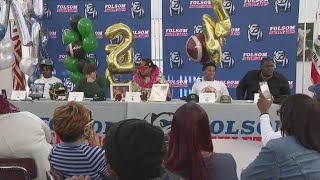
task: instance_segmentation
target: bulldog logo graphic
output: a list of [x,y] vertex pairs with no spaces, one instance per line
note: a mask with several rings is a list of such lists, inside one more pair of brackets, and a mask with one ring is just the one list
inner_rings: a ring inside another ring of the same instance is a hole
[[174,14],[175,14],[179,16],[182,16],[183,14],[183,8],[181,4],[180,0],[170,0],[170,7],[169,9],[171,18]]
[[289,61],[287,57],[286,58],[286,54],[285,51],[281,50],[277,50],[279,51],[276,51],[275,50],[273,59],[275,66],[276,69],[279,65],[280,66],[283,68],[284,68],[288,67],[289,63]]
[[95,7],[92,3],[86,3],[85,6],[85,17],[91,19],[97,19],[98,17],[98,13]]
[[131,4],[131,14],[133,19],[135,18],[139,18],[139,19],[144,17],[145,15],[144,9],[141,4],[141,2],[137,1],[133,2]]
[[142,58],[142,54],[138,52],[136,53],[134,53],[134,61],[136,64],[140,64]]
[[43,8],[44,8],[43,11],[43,17],[46,19],[52,19],[52,14],[50,9],[49,9],[47,4],[45,2]]
[[281,11],[286,13],[291,11],[291,4],[290,0],[275,0],[275,12],[278,13]]
[[201,25],[195,25],[194,28],[194,34],[203,34],[203,26]]
[[62,31],[61,38],[64,45],[64,38],[63,37],[65,32],[71,30],[67,28],[65,28],[60,31]]
[[180,52],[178,52],[174,51],[176,52],[171,52],[170,55],[170,68],[175,68],[173,67],[182,68],[183,66],[183,61],[180,55]]
[[222,56],[222,60],[221,60],[222,62],[220,66],[220,68],[227,68],[229,69],[234,68],[235,64],[235,62],[231,54],[232,53],[228,51],[224,51],[226,52],[223,52]]
[[247,33],[249,42],[251,42],[253,40],[257,41],[261,41],[263,38],[263,34],[261,30],[259,25],[257,24],[250,24],[248,25],[248,29]]
[[233,3],[232,4],[232,0],[225,0],[224,3],[224,7],[227,12],[228,12],[229,16],[231,16],[235,14],[235,7]]

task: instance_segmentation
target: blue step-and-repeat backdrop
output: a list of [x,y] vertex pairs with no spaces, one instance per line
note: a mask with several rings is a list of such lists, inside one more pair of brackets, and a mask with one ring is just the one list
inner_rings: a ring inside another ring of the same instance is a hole
[[[54,62],[54,72],[57,77],[63,80],[65,85],[71,90],[73,85],[69,78],[69,73],[65,68],[63,63],[66,57],[66,45],[63,44],[62,38],[62,34],[65,30],[70,28],[69,21],[70,16],[74,14],[89,18],[92,20],[96,36],[99,44],[97,50],[89,56],[96,58],[98,65],[98,73],[102,76],[104,76],[106,65],[106,55],[104,52],[105,45],[110,44],[110,40],[106,38],[104,34],[106,29],[113,24],[121,22],[129,26],[132,30],[134,34],[134,53],[135,63],[140,63],[141,57],[151,57],[151,0],[141,0],[137,1],[131,0],[53,0],[46,0],[44,12],[43,27],[48,29],[49,35],[49,41],[46,49],[50,57]],[[131,80],[133,75],[128,75]],[[122,41],[119,37],[117,41]],[[111,42],[115,44],[119,42]],[[109,93],[107,93],[107,97],[109,97]]]
[[[216,72],[215,79],[223,81],[227,86],[232,97],[236,98],[236,88],[239,82],[248,70],[259,69],[261,59],[267,56],[274,59],[276,63],[276,70],[282,73],[288,78],[292,93],[295,93],[296,67],[297,38],[299,6],[299,1],[293,0],[225,0],[224,5],[232,21],[232,30],[231,35],[227,38],[222,59],[223,63]],[[164,62],[163,64],[164,74],[171,84],[173,96],[177,98],[189,94],[195,79],[203,76],[201,69],[201,65],[189,60],[185,47],[187,41],[190,36],[197,33],[202,33],[202,14],[208,14],[216,19],[210,4],[210,0],[164,0],[162,9],[163,25],[163,54]]]

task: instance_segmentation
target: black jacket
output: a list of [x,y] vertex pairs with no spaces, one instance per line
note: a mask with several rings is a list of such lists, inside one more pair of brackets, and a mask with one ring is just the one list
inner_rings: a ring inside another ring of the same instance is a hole
[[[237,99],[242,100],[253,100],[254,98],[254,93],[258,93],[260,89],[259,81],[260,82],[264,81],[263,80],[260,76],[261,71],[259,70],[254,70],[246,73],[246,74],[240,82],[237,88],[236,95],[237,93]],[[288,81],[286,77],[280,73],[274,71],[273,76],[272,78],[267,81],[270,91],[274,98],[274,103],[280,104],[286,97],[290,95],[290,89]]]

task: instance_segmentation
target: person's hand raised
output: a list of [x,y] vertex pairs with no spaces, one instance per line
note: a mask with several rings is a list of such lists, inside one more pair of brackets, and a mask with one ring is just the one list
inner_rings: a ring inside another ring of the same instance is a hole
[[258,109],[259,109],[261,113],[268,113],[271,106],[273,102],[274,98],[272,97],[271,96],[271,100],[269,100],[260,92],[259,92],[260,94],[259,99],[257,103]]

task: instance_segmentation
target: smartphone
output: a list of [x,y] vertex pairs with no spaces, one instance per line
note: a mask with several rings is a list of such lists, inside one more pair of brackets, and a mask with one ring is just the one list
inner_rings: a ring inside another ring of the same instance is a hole
[[268,83],[265,81],[259,83],[261,92],[267,99],[269,99],[273,96],[272,95],[269,89]]

